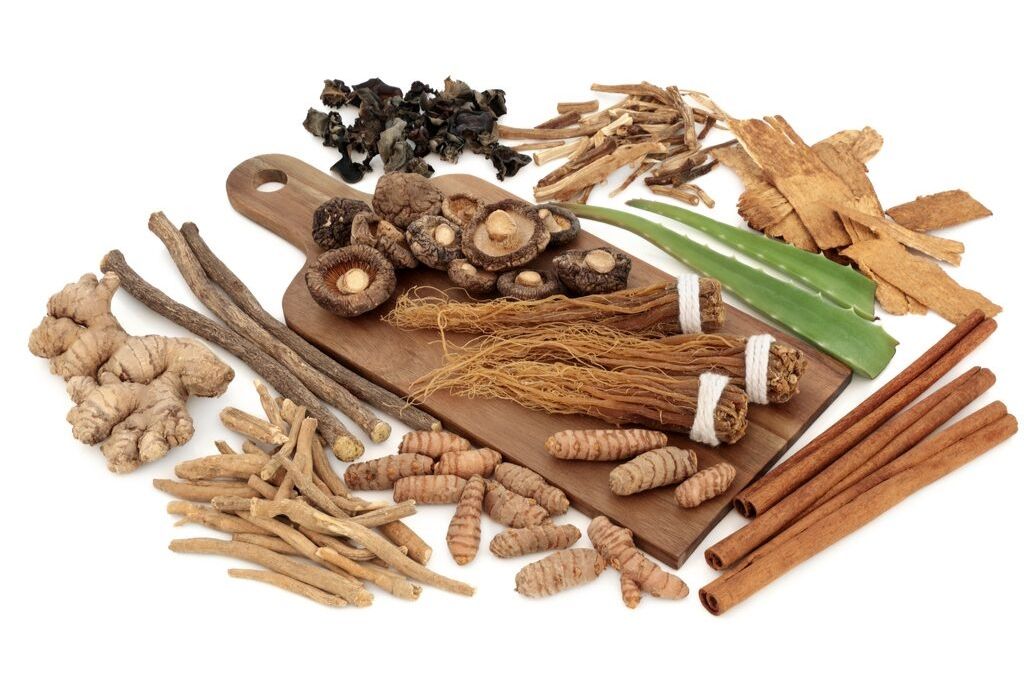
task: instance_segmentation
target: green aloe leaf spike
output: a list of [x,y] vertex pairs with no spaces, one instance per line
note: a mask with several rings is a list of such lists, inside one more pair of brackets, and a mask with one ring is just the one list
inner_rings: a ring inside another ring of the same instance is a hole
[[809,252],[742,229],[719,222],[691,210],[673,205],[645,199],[627,200],[627,205],[665,216],[704,233],[745,255],[756,259],[843,307],[851,308],[860,316],[870,320],[874,318],[875,283],[852,268],[832,261],[822,255]]
[[878,325],[860,318],[853,310],[840,307],[789,282],[781,280],[713,250],[661,225],[633,214],[602,207],[563,203],[559,204],[584,218],[608,223],[638,235],[665,251],[696,271],[719,280],[723,286],[748,305],[845,364],[858,374],[873,378],[881,372],[893,357],[897,342]]

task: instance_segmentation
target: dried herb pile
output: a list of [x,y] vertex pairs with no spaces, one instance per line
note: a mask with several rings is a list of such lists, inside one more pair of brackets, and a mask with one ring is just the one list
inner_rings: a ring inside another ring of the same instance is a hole
[[[340,80],[326,80],[320,97],[323,104],[332,109],[326,112],[310,108],[303,125],[311,134],[323,139],[324,145],[338,149],[342,158],[330,168],[349,183],[356,183],[372,170],[371,161],[379,155],[386,173],[395,172],[417,173],[428,177],[435,171],[423,158],[436,153],[442,160],[454,163],[465,149],[486,156],[495,168],[499,181],[514,174],[531,159],[498,142],[497,119],[506,113],[505,92],[500,89],[475,90],[462,81],[447,78],[441,91],[419,81],[413,82],[407,92],[374,78],[350,87]],[[340,110],[346,106],[358,109],[355,122],[345,124]]]
[[701,202],[711,208],[714,200],[690,181],[711,171],[718,163],[701,144],[720,120],[716,113],[687,101],[693,95],[674,86],[662,88],[646,82],[637,84],[591,85],[594,92],[624,94],[624,98],[603,110],[597,101],[557,104],[559,116],[531,128],[498,127],[500,137],[542,141],[521,147],[541,150],[533,156],[538,166],[563,157],[569,160],[537,182],[534,192],[537,202],[552,200],[586,202],[594,187],[604,182],[617,170],[629,166],[631,171],[624,181],[610,193],[614,197],[641,176],[653,192],[695,205]]

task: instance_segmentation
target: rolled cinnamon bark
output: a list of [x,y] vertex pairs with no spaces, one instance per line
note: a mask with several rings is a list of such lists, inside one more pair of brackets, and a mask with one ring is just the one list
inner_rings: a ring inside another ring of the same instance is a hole
[[767,512],[706,550],[705,557],[711,567],[719,570],[729,567],[758,548],[793,522],[820,500],[827,492],[905,433],[909,433],[910,443],[918,442],[993,385],[996,377],[988,370],[975,368],[942,387],[905,411],[891,419]]
[[997,326],[992,319],[985,319],[981,311],[975,311],[957,325],[945,336],[887,384],[866,399],[840,420],[778,467],[740,493],[734,500],[735,507],[744,516],[755,517],[765,512],[814,476],[923,392],[946,373],[989,336]]
[[981,455],[1014,434],[1018,428],[1016,418],[1005,414],[997,421],[956,442],[944,450],[906,469],[901,470],[855,497],[741,570],[718,579],[701,589],[699,593],[702,605],[714,615],[722,614],[791,569],[884,513],[914,493]]

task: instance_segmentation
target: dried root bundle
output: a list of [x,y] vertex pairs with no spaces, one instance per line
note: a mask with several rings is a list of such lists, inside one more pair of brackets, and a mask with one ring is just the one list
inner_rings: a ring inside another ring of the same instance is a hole
[[592,520],[588,530],[588,535],[593,545],[612,567],[631,579],[645,592],[659,598],[680,599],[688,595],[688,587],[680,578],[663,570],[634,546],[631,530],[613,525],[607,517],[600,516]]
[[527,498],[532,498],[552,515],[559,515],[567,512],[570,504],[566,495],[563,491],[549,484],[537,473],[524,467],[508,463],[502,463],[494,469],[494,480],[511,491]]
[[808,363],[802,351],[780,342],[772,342],[767,348],[767,357],[753,348],[748,356],[747,337],[719,334],[684,334],[654,339],[596,324],[575,323],[543,325],[528,328],[507,330],[475,339],[462,348],[450,351],[444,365],[428,376],[449,376],[483,362],[489,364],[522,360],[565,363],[611,370],[635,370],[660,373],[678,377],[695,377],[708,370],[728,376],[734,385],[745,388],[748,380],[747,362],[757,362],[764,374],[763,383],[767,401],[774,403],[786,402],[798,392],[799,381]]
[[442,454],[434,467],[434,473],[440,475],[449,474],[458,476],[467,479],[475,475],[489,478],[502,460],[502,455],[493,449],[483,448]]
[[449,550],[456,563],[460,565],[465,565],[474,559],[478,551],[481,537],[481,519],[484,497],[486,490],[486,481],[480,476],[472,476],[464,489],[448,528],[446,539]]
[[202,344],[194,340],[151,335],[140,337],[128,335],[110,311],[111,301],[121,282],[118,274],[106,273],[101,280],[88,273],[48,299],[47,314],[31,334],[28,348],[35,355],[49,359],[51,371],[67,381],[67,390],[75,405],[67,415],[74,437],[87,444],[100,444],[110,470],[118,473],[131,472],[142,464],[162,457],[168,450],[189,440],[193,433],[192,420],[185,406],[189,396],[215,397],[223,394],[233,377],[233,371]]
[[[508,329],[534,328],[556,323],[591,323],[634,333],[670,335],[680,333],[679,298],[675,283],[666,283],[602,294],[571,298],[561,295],[531,300],[498,299],[479,302],[459,301],[445,294],[427,294],[415,289],[400,296],[385,320],[400,329],[435,329],[443,331],[474,333],[497,333]],[[715,279],[699,278],[699,307],[702,330],[721,329],[725,319],[725,307],[721,297],[721,285]]]
[[523,528],[512,528],[500,533],[493,538],[489,546],[491,553],[500,558],[512,558],[538,552],[565,549],[569,548],[579,540],[581,536],[579,529],[572,524],[558,525],[545,524]]
[[[416,396],[423,398],[442,390],[464,397],[479,397],[512,400],[527,408],[557,414],[584,414],[615,424],[635,424],[672,432],[688,432],[693,428],[697,410],[699,379],[674,377],[656,372],[605,370],[563,363],[517,361],[490,363],[476,361],[461,370],[435,375],[416,389]],[[734,443],[746,432],[748,397],[739,387],[726,385],[713,411],[714,435],[718,442]]]
[[693,450],[674,447],[665,447],[644,453],[612,470],[609,475],[609,482],[612,492],[621,496],[631,495],[643,491],[683,481],[697,472],[697,456]]
[[548,520],[548,512],[533,500],[514,493],[498,483],[492,481],[487,483],[487,488],[483,506],[485,512],[494,520],[501,524],[514,528],[522,528],[541,525]]
[[526,597],[540,597],[549,596],[594,580],[602,573],[606,566],[605,559],[593,549],[569,549],[555,552],[541,560],[529,564],[520,570],[515,579],[517,592]]

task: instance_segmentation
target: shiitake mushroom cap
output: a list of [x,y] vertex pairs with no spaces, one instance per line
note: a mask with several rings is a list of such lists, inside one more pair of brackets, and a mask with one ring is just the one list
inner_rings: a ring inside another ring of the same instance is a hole
[[462,228],[444,217],[436,215],[428,215],[421,217],[409,225],[405,233],[406,238],[413,255],[425,265],[435,269],[446,270],[451,261],[461,256]]
[[339,316],[351,317],[363,314],[383,304],[394,292],[396,284],[394,268],[381,252],[366,245],[351,245],[326,251],[307,267],[305,277],[308,290],[315,301],[325,309]]
[[366,211],[357,214],[353,219],[351,233],[351,243],[372,246],[386,256],[396,269],[409,269],[414,268],[418,265],[418,261],[410,249],[405,237],[405,233],[386,220],[382,219],[372,212]]
[[484,205],[483,201],[473,195],[466,193],[457,193],[448,195],[443,198],[441,209],[442,214],[448,219],[464,227],[471,224],[477,213]]
[[450,262],[448,268],[448,277],[455,285],[466,290],[472,294],[479,295],[492,294],[495,290],[498,276],[494,273],[478,269],[467,260],[463,258],[457,258]]
[[351,227],[354,217],[361,212],[371,212],[370,206],[361,200],[336,197],[323,202],[314,212],[312,228],[312,237],[319,246],[325,249],[333,249],[349,245]]
[[412,173],[396,173],[384,174],[378,181],[372,201],[374,210],[378,216],[390,222],[397,227],[403,230],[423,215],[440,215],[443,195],[428,179],[421,175]]
[[[580,222],[575,213],[553,204],[541,204],[536,207],[538,215],[545,225],[551,237],[549,245],[554,246],[565,244],[575,239],[581,230]],[[548,215],[544,216],[546,210]]]
[[507,199],[481,208],[472,222],[463,232],[462,249],[464,256],[477,267],[489,271],[503,271],[524,265],[534,259],[549,244],[550,234],[532,205],[515,199]]
[[514,269],[498,276],[496,285],[499,292],[502,296],[525,300],[546,298],[563,292],[563,288],[556,277],[551,272],[526,269]]
[[600,247],[587,250],[573,250],[562,252],[553,259],[553,264],[557,277],[570,292],[581,295],[609,293],[624,289],[627,284],[631,266],[631,259],[621,252],[607,247]]

